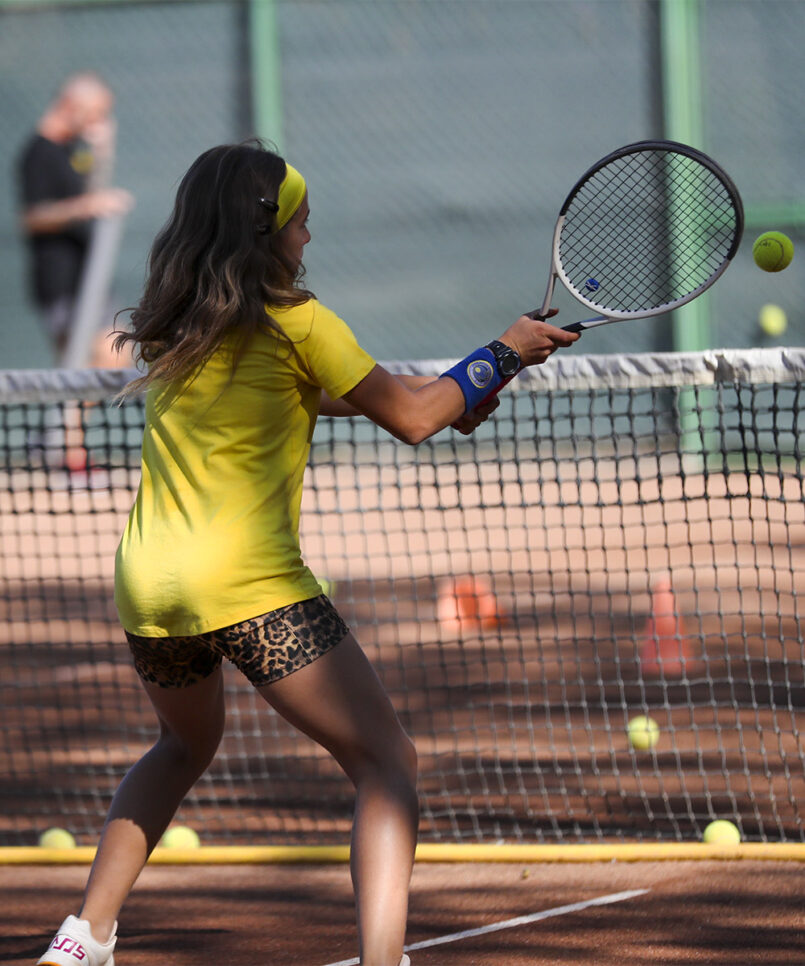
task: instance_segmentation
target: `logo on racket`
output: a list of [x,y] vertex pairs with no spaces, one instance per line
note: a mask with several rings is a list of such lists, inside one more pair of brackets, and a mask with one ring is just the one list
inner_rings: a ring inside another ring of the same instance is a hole
[[484,360],[475,360],[467,366],[467,374],[472,384],[477,388],[482,389],[489,385],[494,375],[494,371],[491,364]]
[[596,293],[600,288],[600,282],[596,279],[591,277],[587,279],[585,285],[584,289],[587,293],[592,294]]

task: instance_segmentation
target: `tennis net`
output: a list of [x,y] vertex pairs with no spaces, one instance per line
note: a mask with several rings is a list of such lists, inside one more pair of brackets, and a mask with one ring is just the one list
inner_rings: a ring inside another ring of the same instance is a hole
[[[805,689],[801,597],[805,592],[805,515],[801,405],[805,349],[770,350],[594,357],[560,355],[515,380],[494,416],[469,439],[448,430],[416,448],[399,443],[365,420],[321,418],[313,441],[302,519],[302,551],[374,662],[419,750],[423,840],[453,842],[576,842],[698,839],[709,820],[734,820],[747,841],[803,841]],[[94,843],[116,783],[156,736],[153,715],[132,669],[112,600],[113,555],[138,484],[142,402],[113,406],[107,401],[128,377],[124,372],[0,371],[0,845],[31,844],[48,825],[67,827],[84,844]],[[183,805],[178,819],[197,828],[206,844],[346,843],[352,808],[351,788],[327,755],[289,727],[229,668],[225,669],[229,725],[219,755]],[[653,718],[660,732],[654,747],[634,748],[626,730],[639,715]],[[76,422],[82,423],[87,465],[66,469],[65,445]],[[394,364],[396,370],[439,374],[451,361]]]

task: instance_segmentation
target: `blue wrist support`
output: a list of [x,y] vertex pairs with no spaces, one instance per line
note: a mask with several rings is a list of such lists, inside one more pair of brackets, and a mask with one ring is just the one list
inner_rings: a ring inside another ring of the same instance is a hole
[[481,347],[473,352],[442,374],[440,378],[449,377],[456,381],[461,389],[465,399],[465,412],[470,412],[475,408],[495,389],[505,380],[498,374],[495,356],[488,347]]

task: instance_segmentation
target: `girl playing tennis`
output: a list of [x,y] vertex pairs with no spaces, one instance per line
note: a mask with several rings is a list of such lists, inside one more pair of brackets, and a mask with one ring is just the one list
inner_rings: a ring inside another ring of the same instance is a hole
[[156,743],[127,773],[113,799],[78,917],[68,916],[39,965],[112,966],[119,910],[187,792],[211,762],[224,730],[223,656],[234,662],[273,709],[332,754],[356,788],[351,858],[362,966],[398,966],[409,961],[402,953],[418,818],[415,751],[369,661],[301,558],[298,535],[302,482],[316,417],[363,414],[404,442],[415,444],[452,424],[470,433],[498,404],[480,404],[514,366],[538,364],[579,336],[522,316],[491,346],[477,349],[439,379],[391,375],[362,350],[347,325],[303,287],[302,251],[309,241],[307,189],[301,174],[259,144],[215,147],[196,159],[179,186],[172,216],[154,242],[144,293],[133,313],[131,331],[117,336],[118,350],[130,342],[148,370],[126,390],[147,389],[141,484],[116,559],[115,600],[138,673],[158,716],[160,732]]

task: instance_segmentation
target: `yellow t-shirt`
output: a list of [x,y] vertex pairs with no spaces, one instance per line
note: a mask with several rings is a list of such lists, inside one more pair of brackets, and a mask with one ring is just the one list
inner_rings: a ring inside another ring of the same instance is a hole
[[355,387],[375,365],[343,321],[314,299],[299,306],[270,312],[294,345],[272,333],[256,335],[241,359],[231,383],[231,346],[224,343],[182,393],[172,386],[152,386],[147,394],[141,484],[116,556],[115,600],[124,629],[141,636],[190,636],[224,627],[320,594],[320,586],[303,561],[299,544],[299,520],[303,478],[323,387],[335,399]]

